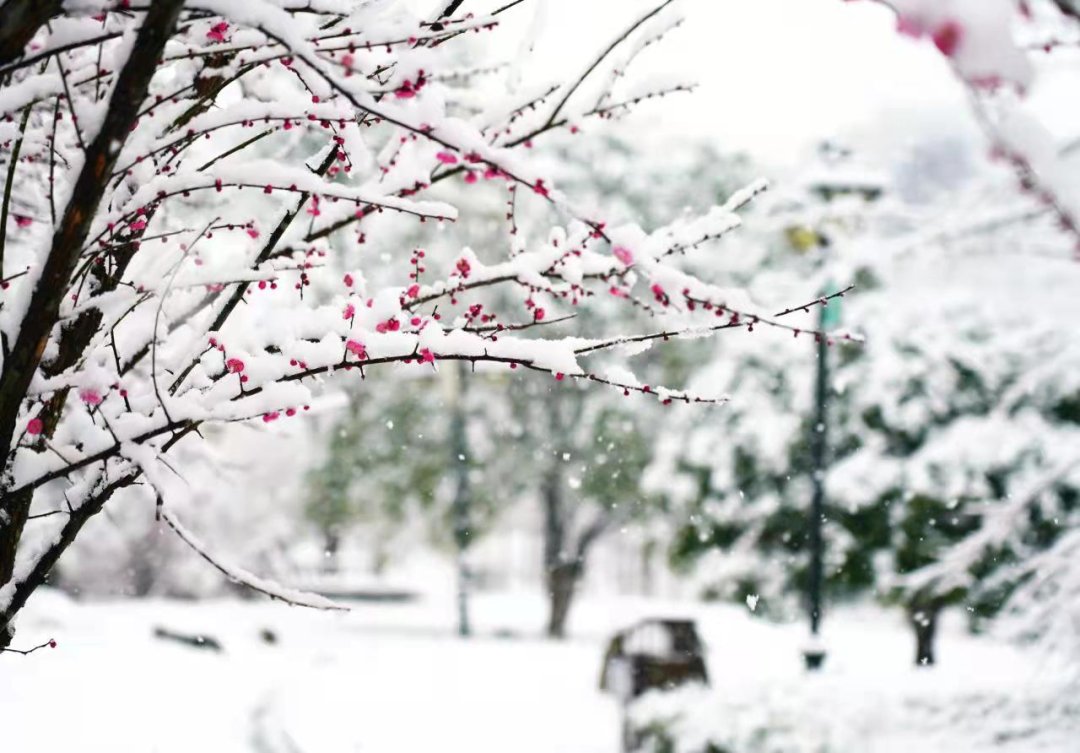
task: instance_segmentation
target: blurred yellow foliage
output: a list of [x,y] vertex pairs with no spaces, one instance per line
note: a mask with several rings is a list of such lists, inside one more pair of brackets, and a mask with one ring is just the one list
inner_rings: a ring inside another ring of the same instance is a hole
[[785,234],[789,243],[794,250],[803,253],[811,249],[822,245],[822,236],[814,229],[809,227],[796,225],[786,228]]

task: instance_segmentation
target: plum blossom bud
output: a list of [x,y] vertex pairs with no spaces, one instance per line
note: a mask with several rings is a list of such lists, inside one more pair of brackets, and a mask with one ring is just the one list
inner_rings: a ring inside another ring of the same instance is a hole
[[82,388],[78,394],[81,401],[90,406],[96,406],[102,403],[103,399],[99,391],[93,388]]

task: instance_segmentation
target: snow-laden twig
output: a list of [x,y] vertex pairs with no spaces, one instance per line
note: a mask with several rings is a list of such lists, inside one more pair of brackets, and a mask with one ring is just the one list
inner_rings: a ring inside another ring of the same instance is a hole
[[161,517],[182,541],[231,581],[263,594],[273,599],[295,606],[300,606],[323,610],[340,611],[348,611],[348,608],[322,596],[286,587],[255,575],[238,566],[211,553],[201,540],[181,523],[172,511],[166,508],[161,511]]

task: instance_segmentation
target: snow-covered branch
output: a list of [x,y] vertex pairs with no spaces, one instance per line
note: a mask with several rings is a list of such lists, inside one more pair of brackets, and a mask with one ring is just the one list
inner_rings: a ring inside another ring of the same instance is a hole
[[[624,369],[592,366],[586,354],[634,342],[703,335],[775,319],[757,316],[748,295],[698,279],[683,268],[683,253],[736,230],[739,211],[765,187],[756,183],[718,207],[646,234],[637,225],[611,226],[600,209],[585,210],[547,174],[539,137],[586,117],[605,118],[687,86],[623,87],[628,65],[679,23],[667,0],[641,16],[570,81],[515,85],[504,96],[477,96],[485,81],[508,73],[481,58],[465,73],[453,48],[497,32],[510,3],[487,16],[456,15],[453,6],[435,21],[414,17],[399,3],[303,4],[280,0],[161,0],[146,5],[5,3],[0,46],[0,172],[5,181],[0,228],[0,343],[4,363],[0,380],[0,586],[11,594],[0,610],[0,634],[84,525],[120,488],[161,488],[154,475],[168,450],[214,424],[298,418],[320,393],[371,368],[436,369],[440,361],[463,361],[483,369],[519,368],[674,402],[715,402],[725,398],[641,383]],[[460,216],[447,197],[510,191],[510,254],[498,260],[490,249],[440,248],[435,231]],[[578,322],[577,307],[598,302],[663,320],[659,334],[622,338],[564,336],[546,324]],[[280,596],[283,592],[221,563],[166,511],[179,536],[228,576]],[[82,502],[56,516],[43,491],[52,481],[83,489]],[[518,228],[516,209],[533,202],[551,218],[543,234]],[[401,251],[404,227],[439,248]],[[598,98],[572,112],[586,79],[600,83]],[[32,551],[21,542],[29,524],[52,544]]]

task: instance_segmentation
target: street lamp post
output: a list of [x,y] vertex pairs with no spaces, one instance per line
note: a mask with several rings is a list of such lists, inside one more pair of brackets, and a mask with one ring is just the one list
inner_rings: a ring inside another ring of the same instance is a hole
[[812,473],[812,495],[808,531],[808,542],[810,558],[808,580],[808,606],[810,622],[811,642],[804,652],[804,658],[808,669],[815,670],[822,666],[826,654],[819,637],[821,625],[824,583],[824,552],[823,527],[825,512],[825,475],[828,462],[827,451],[829,362],[828,358],[829,346],[827,334],[840,323],[840,299],[826,300],[830,291],[826,290],[823,295],[823,302],[819,308],[818,328],[819,334],[816,338],[817,363],[815,389],[815,410],[814,423],[811,429],[810,446]]

